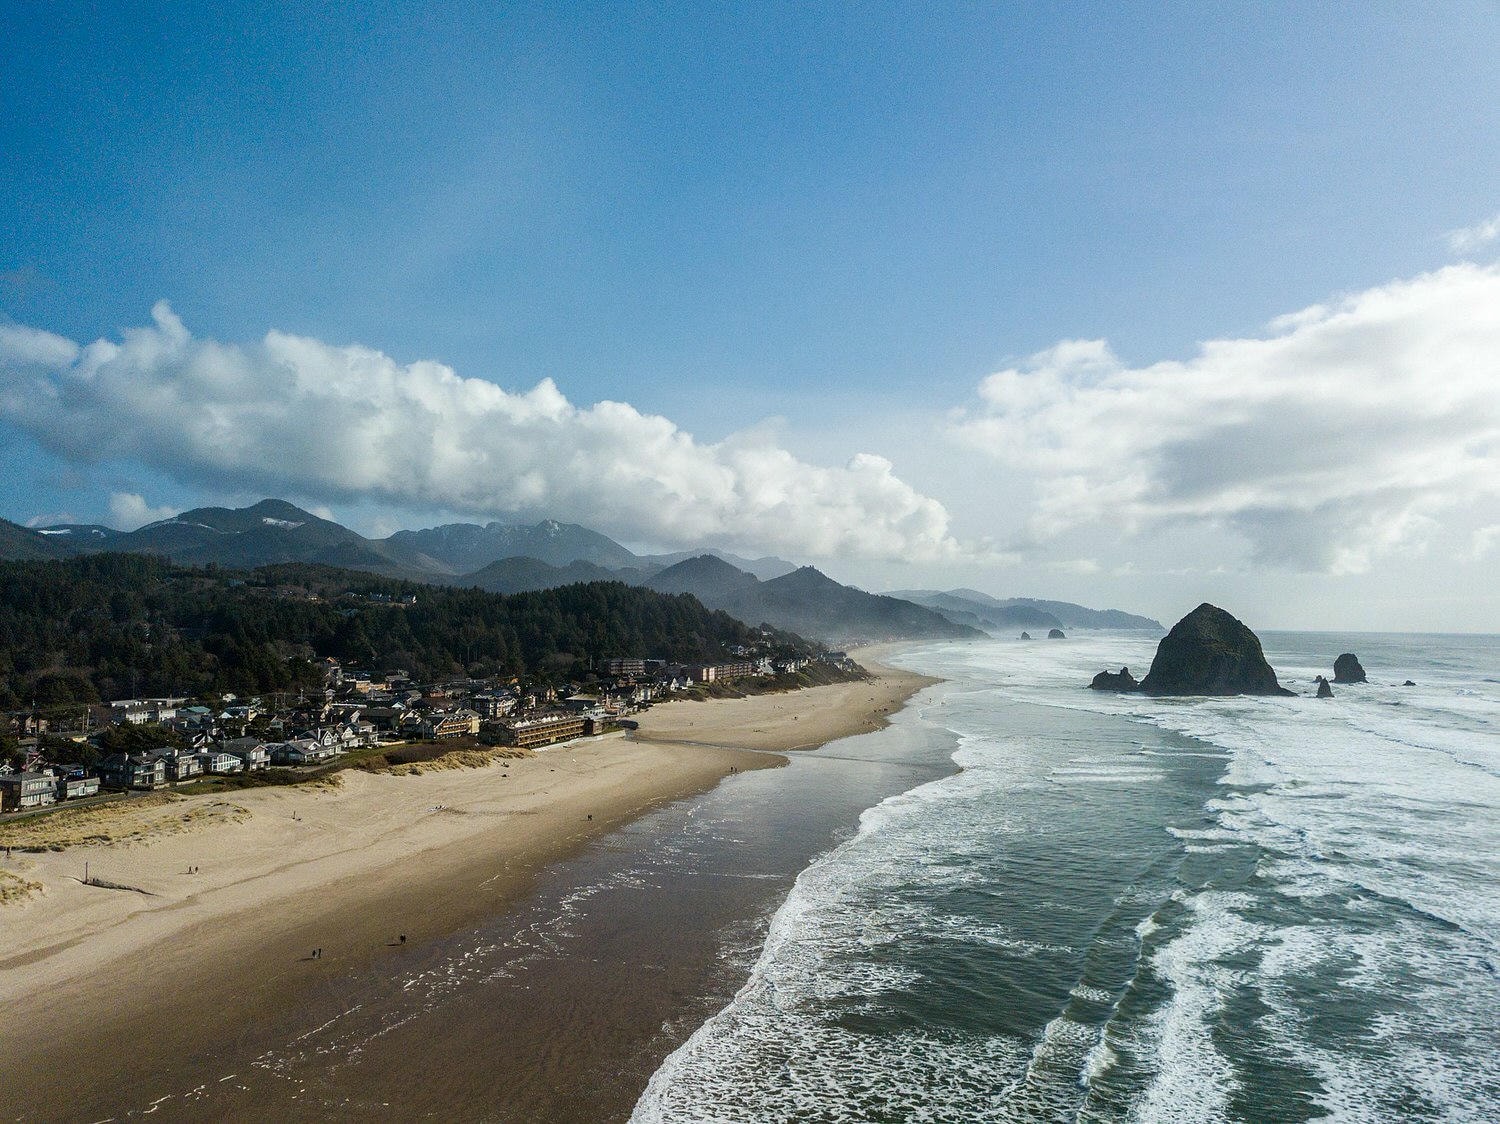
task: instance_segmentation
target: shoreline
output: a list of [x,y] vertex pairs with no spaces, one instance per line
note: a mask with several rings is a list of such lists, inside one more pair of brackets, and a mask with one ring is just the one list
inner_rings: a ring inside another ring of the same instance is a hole
[[[138,1073],[156,1057],[161,1083],[179,1087],[191,1075],[220,1077],[227,1059],[202,1057],[205,1039],[252,1048],[292,1029],[300,997],[329,991],[343,978],[369,972],[481,919],[498,917],[525,900],[541,871],[662,805],[713,789],[727,774],[785,764],[782,754],[876,728],[931,680],[880,666],[870,651],[867,666],[879,679],[774,695],[668,704],[648,711],[636,736],[570,744],[483,768],[393,778],[361,774],[328,791],[263,789],[189,798],[197,806],[232,804],[213,824],[131,845],[81,847],[10,863],[7,869],[49,885],[43,898],[0,908],[5,950],[0,956],[0,998],[9,1016],[0,1032],[0,1073],[37,1096],[36,1108],[16,1119],[46,1119],[72,1096],[69,1112],[114,1112],[137,1095],[78,1104],[78,1087],[146,1089]],[[155,897],[83,886],[71,868],[88,859],[105,879],[150,891]],[[121,1058],[109,1045],[142,1042]]]

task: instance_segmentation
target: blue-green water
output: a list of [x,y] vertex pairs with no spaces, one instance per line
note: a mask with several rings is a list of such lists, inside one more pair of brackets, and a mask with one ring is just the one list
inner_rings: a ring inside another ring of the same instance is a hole
[[[865,812],[858,833],[806,868],[773,922],[745,988],[662,1065],[634,1113],[636,1121],[1303,1120],[1500,1120],[1500,643],[1495,638],[1268,634],[1262,640],[1282,679],[1307,698],[1164,700],[1096,694],[1080,688],[1103,666],[1147,668],[1156,639],[1099,633],[1062,642],[926,645],[899,662],[946,678],[878,738],[897,741],[943,730],[957,737],[959,773],[918,786]],[[1358,651],[1372,681],[1315,701],[1310,680],[1344,650]]]

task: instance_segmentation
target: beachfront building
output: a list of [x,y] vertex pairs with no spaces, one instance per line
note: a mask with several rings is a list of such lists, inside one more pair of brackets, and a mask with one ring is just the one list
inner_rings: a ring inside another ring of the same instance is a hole
[[581,715],[547,715],[529,719],[500,724],[499,729],[502,737],[506,742],[519,748],[533,748],[583,736],[586,731],[586,719]]
[[713,665],[697,665],[688,669],[688,677],[693,681],[701,684],[747,677],[757,674],[757,665],[749,661],[739,661],[737,662]]
[[58,789],[57,779],[51,771],[25,771],[0,774],[0,811],[19,811],[47,806],[56,802]]
[[251,737],[224,740],[218,747],[222,752],[235,756],[242,762],[245,771],[259,771],[268,768],[270,763],[270,756],[262,739]]
[[195,751],[187,748],[163,747],[150,752],[147,756],[159,759],[165,767],[166,780],[172,782],[186,780],[204,773],[204,767]]
[[166,764],[161,758],[140,754],[127,754],[120,753],[108,755],[99,761],[98,768],[102,787],[120,790],[135,789],[153,789],[163,785],[167,782]]
[[604,661],[604,670],[606,674],[613,676],[638,676],[644,674],[646,661],[640,658],[614,658]]
[[281,743],[270,744],[264,747],[268,752],[271,762],[278,765],[297,766],[320,764],[331,760],[340,755],[341,750],[336,744],[324,742],[315,738],[297,738]]
[[196,756],[202,765],[205,773],[216,775],[226,775],[238,773],[244,771],[243,762],[237,756],[215,749],[199,751]]
[[58,799],[63,800],[79,799],[96,795],[100,792],[100,777],[76,773],[60,779],[57,787]]

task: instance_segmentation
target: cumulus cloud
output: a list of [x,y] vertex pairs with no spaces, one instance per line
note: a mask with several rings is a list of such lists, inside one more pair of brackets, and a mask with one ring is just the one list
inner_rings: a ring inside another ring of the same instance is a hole
[[109,506],[113,525],[121,530],[130,531],[157,521],[171,518],[180,513],[180,509],[168,506],[151,507],[141,494],[116,492],[111,495]]
[[333,501],[366,498],[480,516],[521,515],[577,520],[624,538],[678,545],[708,543],[813,556],[930,559],[960,554],[942,505],[900,481],[885,458],[861,453],[841,468],[805,464],[760,432],[713,444],[700,443],[669,420],[612,400],[575,407],[549,379],[518,393],[430,361],[401,365],[379,351],[271,331],[257,345],[242,347],[194,337],[163,301],[152,310],[153,323],[85,346],[29,327],[0,330],[0,414],[61,455],[80,461],[133,460],[178,478],[247,490],[286,491]]
[[1370,290],[1276,320],[1264,338],[1212,340],[1188,361],[1129,368],[1101,341],[1066,341],[980,383],[977,403],[953,423],[960,438],[1035,475],[1039,491],[1029,530],[1044,539],[1090,524],[1112,524],[1129,531],[1189,522],[1225,525],[1245,535],[1260,561],[1307,570],[1360,571],[1381,551],[1422,542],[1442,511],[1500,493],[1500,271],[1465,263]]
[[1500,238],[1500,213],[1474,226],[1449,231],[1445,236],[1451,250],[1455,253],[1471,253],[1484,247]]

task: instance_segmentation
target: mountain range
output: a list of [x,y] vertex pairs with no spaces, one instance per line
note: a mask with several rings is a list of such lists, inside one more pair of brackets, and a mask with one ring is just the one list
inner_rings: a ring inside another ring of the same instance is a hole
[[690,593],[709,608],[721,609],[750,624],[763,624],[817,638],[959,638],[983,635],[978,629],[948,620],[932,610],[893,597],[874,595],[836,582],[812,567],[802,567],[765,582],[713,555],[704,554],[667,567],[646,581],[646,587],[664,593]]
[[749,559],[714,550],[643,556],[587,527],[550,520],[534,524],[452,524],[372,539],[281,500],[267,499],[246,508],[201,507],[127,532],[93,524],[63,524],[33,529],[0,519],[0,559],[44,559],[105,552],[158,554],[179,563],[245,569],[277,563],[309,562],[432,584],[472,587],[500,593],[530,592],[583,582],[616,581],[672,593],[691,593],[709,608],[720,608],[751,624],[768,624],[837,645],[852,640],[949,638],[1035,627],[1161,628],[1157,622],[1112,610],[1093,610],[1063,602],[996,599],[973,590],[914,590],[881,596],[843,585],[816,570],[771,556]]
[[1164,631],[1162,624],[1154,619],[1114,609],[1098,610],[1068,602],[1027,598],[998,599],[976,590],[960,588],[944,592],[920,589],[896,591],[890,595],[930,608],[953,621],[990,631],[1008,632],[1020,628],[1151,630]]

